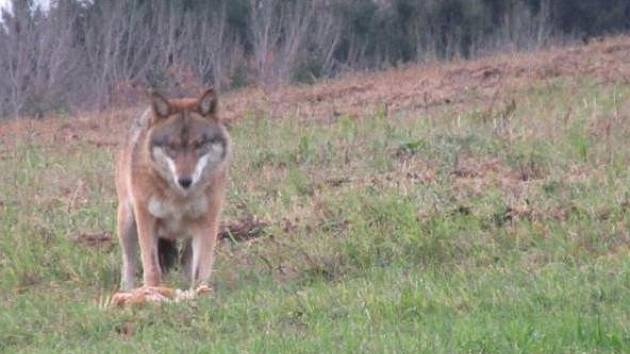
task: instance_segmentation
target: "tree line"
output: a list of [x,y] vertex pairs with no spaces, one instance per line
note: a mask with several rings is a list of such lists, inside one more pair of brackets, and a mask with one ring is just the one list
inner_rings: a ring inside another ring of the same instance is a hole
[[183,92],[192,87],[212,84],[223,91],[251,84],[271,85],[284,82],[311,83],[318,79],[353,70],[372,70],[434,59],[469,58],[503,50],[528,50],[567,40],[587,40],[594,36],[630,30],[630,1],[624,0],[52,0],[48,9],[43,9],[33,0],[11,0],[11,6],[2,10],[0,28],[0,116],[39,116],[49,112],[101,108],[115,102],[133,101],[147,86],[174,93]]

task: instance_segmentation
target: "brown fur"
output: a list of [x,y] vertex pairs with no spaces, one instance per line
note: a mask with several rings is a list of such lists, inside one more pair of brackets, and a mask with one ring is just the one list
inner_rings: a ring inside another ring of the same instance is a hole
[[[135,124],[130,138],[118,155],[116,171],[116,186],[118,197],[118,234],[123,252],[122,288],[129,291],[134,285],[136,243],[139,244],[145,286],[156,286],[160,284],[162,271],[172,261],[174,240],[185,239],[187,244],[183,261],[193,286],[207,283],[211,270],[220,214],[223,203],[229,160],[230,139],[216,112],[217,101],[213,90],[208,90],[200,98],[167,100],[156,94],[152,95],[152,107]],[[190,189],[177,184],[189,177],[193,180]],[[212,156],[205,159],[210,165],[201,162],[200,156]]]

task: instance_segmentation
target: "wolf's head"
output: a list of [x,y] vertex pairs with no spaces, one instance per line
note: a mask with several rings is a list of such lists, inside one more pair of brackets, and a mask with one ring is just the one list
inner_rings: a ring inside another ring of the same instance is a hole
[[205,181],[207,177],[219,168],[227,158],[229,151],[229,139],[226,129],[219,119],[217,113],[217,97],[214,89],[208,89],[197,99],[167,99],[155,92],[151,94],[152,115],[150,121],[149,139],[148,140],[151,158],[160,174],[164,178],[182,194],[186,194]]

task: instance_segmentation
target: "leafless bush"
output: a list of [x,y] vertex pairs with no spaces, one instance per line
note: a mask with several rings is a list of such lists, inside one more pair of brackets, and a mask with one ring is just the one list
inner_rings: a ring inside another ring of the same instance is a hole
[[4,54],[0,56],[0,99],[2,99],[1,114],[17,116],[21,114],[40,116],[50,110],[68,109],[72,98],[70,94],[77,86],[71,75],[80,64],[81,49],[74,44],[74,28],[77,18],[70,2],[61,2],[51,10],[52,14],[46,15],[40,11],[36,11],[30,16],[23,13],[31,11],[26,2],[15,2],[13,7],[14,17],[5,12],[2,17],[5,28],[11,30],[0,33],[0,48]]

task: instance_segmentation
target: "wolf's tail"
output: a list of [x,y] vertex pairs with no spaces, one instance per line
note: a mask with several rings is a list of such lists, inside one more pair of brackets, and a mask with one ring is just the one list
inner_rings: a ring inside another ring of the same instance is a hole
[[161,269],[163,273],[167,273],[171,269],[172,269],[176,262],[178,257],[178,252],[176,242],[175,240],[158,239],[158,255]]

